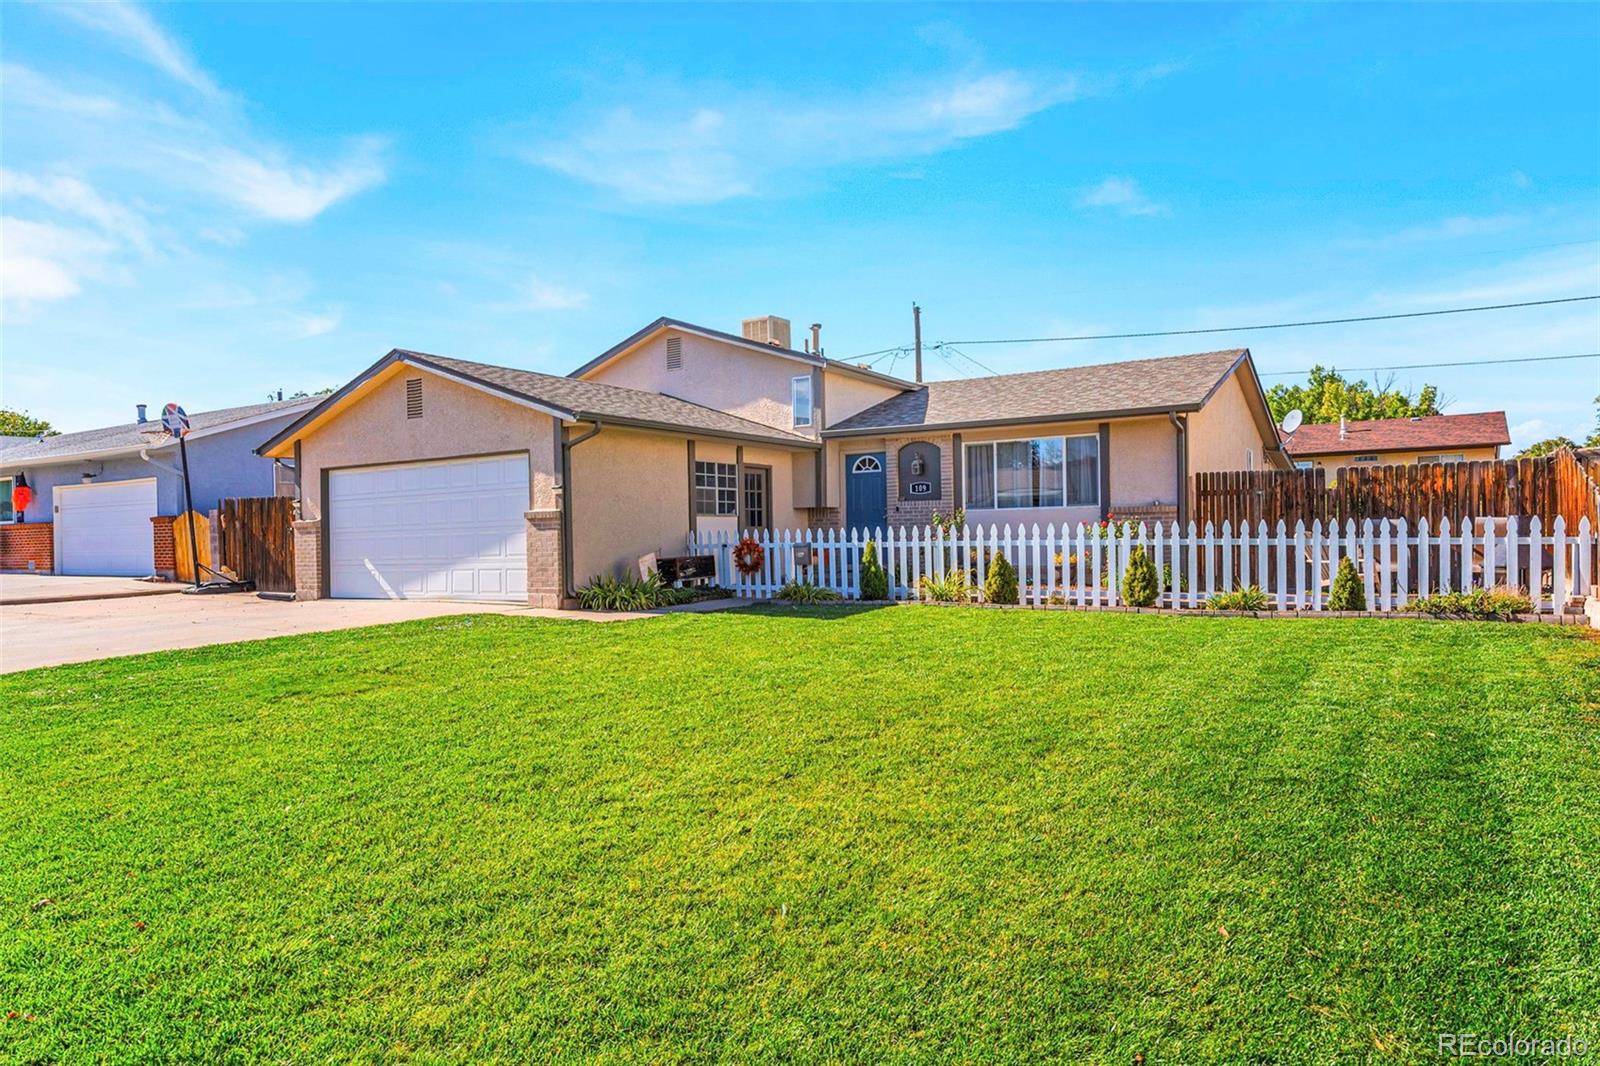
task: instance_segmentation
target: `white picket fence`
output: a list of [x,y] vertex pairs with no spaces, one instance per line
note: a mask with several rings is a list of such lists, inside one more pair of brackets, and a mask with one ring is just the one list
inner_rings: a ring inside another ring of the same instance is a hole
[[[979,601],[991,558],[1002,553],[1017,570],[1021,603],[1031,605],[1116,606],[1122,577],[1131,549],[1141,545],[1156,563],[1160,606],[1199,608],[1218,592],[1255,585],[1267,592],[1276,610],[1322,611],[1341,558],[1350,557],[1361,575],[1369,611],[1396,611],[1421,594],[1506,586],[1526,589],[1538,613],[1563,613],[1586,593],[1593,578],[1596,542],[1586,517],[1571,535],[1559,516],[1547,532],[1536,518],[1510,517],[1461,521],[1454,529],[1446,519],[1432,532],[1425,521],[1410,529],[1404,519],[1337,524],[1251,529],[1170,524],[1106,531],[1097,526],[1031,527],[765,530],[690,536],[688,552],[716,556],[719,583],[741,597],[770,598],[787,582],[800,579],[859,599],[861,554],[872,541],[888,574],[892,600],[923,600],[922,577],[941,579],[957,565],[967,570]],[[763,547],[762,565],[755,574],[742,575],[731,561],[734,547],[747,535]],[[811,566],[797,565],[797,557],[810,554]]]

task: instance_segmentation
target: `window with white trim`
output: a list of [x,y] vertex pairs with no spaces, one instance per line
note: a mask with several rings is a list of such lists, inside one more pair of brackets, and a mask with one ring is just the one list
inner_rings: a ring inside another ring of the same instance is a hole
[[1064,506],[1099,506],[1099,437],[1095,435],[1049,437],[966,444],[965,450],[964,506],[969,509],[1059,507]]
[[736,464],[695,461],[694,506],[696,515],[721,516],[732,516],[737,514],[738,502],[737,470]]
[[1422,455],[1417,458],[1417,463],[1421,464],[1438,463],[1459,463],[1464,462],[1464,453],[1447,453],[1432,455]]
[[794,427],[811,426],[813,419],[813,383],[811,374],[797,376],[791,379],[791,402]]

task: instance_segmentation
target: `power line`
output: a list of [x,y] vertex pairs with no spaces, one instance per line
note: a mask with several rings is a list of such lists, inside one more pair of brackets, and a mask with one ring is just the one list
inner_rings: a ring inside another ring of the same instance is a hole
[[[1328,369],[1354,373],[1424,369],[1440,367],[1454,367],[1530,363],[1600,358],[1600,353],[1585,353],[1583,354],[1532,357],[1513,357],[1463,361],[1368,367],[1338,368],[1330,365]],[[1283,376],[1297,376],[1309,374],[1310,369],[1261,373],[1260,377]]]
[[991,375],[999,376],[997,371],[957,348],[954,345],[947,342],[943,342],[934,347],[941,350],[946,348],[972,363]]
[[1178,330],[1130,332],[1109,334],[1000,339],[970,339],[942,343],[968,345],[1044,343],[1195,335],[1395,320],[1474,312],[1522,308],[1600,300],[1600,294],[1504,304],[1453,308],[1416,312],[1226,327]]

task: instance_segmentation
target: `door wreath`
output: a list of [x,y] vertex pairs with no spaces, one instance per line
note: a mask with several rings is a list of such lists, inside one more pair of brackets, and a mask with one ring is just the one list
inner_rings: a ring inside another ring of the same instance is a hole
[[764,558],[764,551],[754,538],[746,536],[733,548],[732,561],[737,570],[744,576],[750,576],[760,571]]

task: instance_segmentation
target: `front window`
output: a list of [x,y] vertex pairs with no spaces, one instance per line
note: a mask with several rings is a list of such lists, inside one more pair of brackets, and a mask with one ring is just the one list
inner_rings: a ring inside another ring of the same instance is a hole
[[732,516],[736,514],[738,502],[737,467],[733,464],[696,461],[695,468],[694,501],[696,515]]
[[812,391],[813,385],[811,375],[793,377],[791,384],[791,398],[794,426],[798,427],[811,426],[813,419],[813,398]]
[[14,483],[13,477],[0,478],[0,522],[12,522],[15,517],[12,502],[12,495]]
[[966,445],[966,477],[965,506],[972,509],[1095,506],[1099,503],[1099,439],[1092,436],[1050,437]]
[[1419,456],[1417,460],[1418,464],[1443,463],[1459,463],[1464,462],[1464,453],[1449,453],[1445,454]]

